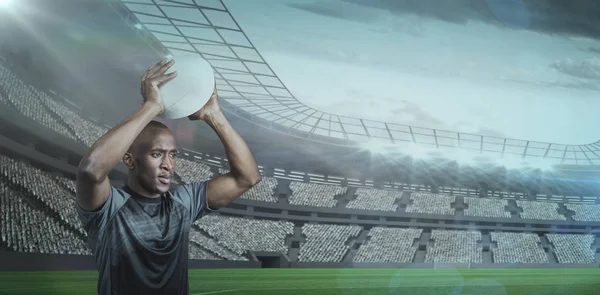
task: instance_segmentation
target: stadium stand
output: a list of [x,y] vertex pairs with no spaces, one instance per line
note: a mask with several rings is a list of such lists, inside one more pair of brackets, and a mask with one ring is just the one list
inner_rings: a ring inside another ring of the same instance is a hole
[[412,204],[409,204],[406,209],[406,212],[413,213],[437,214],[440,215],[454,215],[456,210],[450,206],[455,200],[455,196],[450,196],[442,194],[423,193],[419,192],[412,192],[410,199],[412,200]]
[[208,180],[213,177],[213,173],[208,165],[199,162],[187,160],[187,159],[180,158],[177,159],[176,172],[184,183],[190,183],[196,181],[204,181]]
[[103,135],[109,130],[82,118],[78,115],[59,103],[50,98],[47,94],[35,88],[31,87],[32,94],[36,94],[40,101],[52,112],[62,119],[67,126],[71,128],[79,141],[90,147]]
[[207,250],[212,253],[217,257],[223,259],[230,260],[247,261],[247,258],[237,254],[232,251],[221,245],[215,240],[202,234],[199,230],[192,227],[190,231],[190,241],[194,243],[198,246],[202,248]]
[[0,232],[2,241],[15,251],[22,252],[48,253],[57,254],[91,255],[92,254],[84,241],[62,226],[59,223],[45,215],[44,212],[33,207],[26,203],[25,193],[11,188],[8,183],[0,180]]
[[289,203],[292,205],[315,206],[320,207],[336,207],[338,200],[333,198],[337,195],[345,194],[347,191],[347,187],[311,183],[307,183],[292,181],[289,186],[292,191],[292,194],[289,198]]
[[69,138],[76,140],[76,138],[68,129],[66,125],[60,122],[55,118],[51,114],[35,97],[31,90],[31,86],[28,85],[6,68],[0,64],[0,85],[7,91],[8,97],[5,98],[5,102],[24,115],[49,128]]
[[431,243],[427,248],[425,262],[450,263],[482,263],[482,246],[478,243],[482,238],[481,232],[477,231],[447,230],[432,230]]
[[524,219],[549,220],[566,220],[566,217],[558,213],[559,206],[555,203],[551,203],[532,201],[517,200],[516,202],[517,206],[524,210],[520,213],[520,217]]
[[600,205],[595,205],[573,204],[567,203],[564,204],[567,209],[572,211],[575,213],[572,217],[573,220],[583,222],[600,222]]
[[241,196],[242,199],[246,199],[250,200],[266,202],[277,203],[279,199],[274,195],[274,191],[277,186],[278,182],[276,178],[270,177],[263,177],[261,181],[257,185],[253,187]]
[[469,206],[464,211],[464,216],[473,216],[495,218],[510,218],[511,214],[504,209],[508,206],[508,200],[490,199],[484,198],[464,197],[464,202]]
[[396,200],[402,197],[402,192],[385,190],[375,189],[362,188],[358,188],[356,192],[356,198],[350,201],[346,206],[346,208],[351,209],[371,210],[380,211],[396,211],[398,206],[399,205],[395,204]]
[[353,259],[354,262],[392,263],[411,263],[418,248],[413,246],[413,242],[421,236],[422,229],[413,229],[389,228],[375,227],[370,230],[368,234],[369,239],[367,243],[361,245]]
[[494,263],[549,263],[548,257],[544,251],[540,246],[540,239],[538,235],[531,233],[496,232],[491,232],[491,240],[497,243],[497,248],[492,249],[493,259]]
[[2,155],[0,155],[0,173],[11,182],[24,188],[28,191],[40,202],[59,215],[61,219],[77,230],[80,234],[87,235],[81,225],[75,206],[75,194],[67,188],[60,185],[53,176],[30,165],[24,162],[15,160]]
[[341,262],[344,257],[350,248],[347,244],[350,238],[358,236],[362,230],[361,226],[351,225],[311,224],[305,224],[302,228],[302,233],[306,238],[306,242],[301,243],[299,252],[298,261],[303,262]]
[[188,254],[189,259],[214,260],[220,260],[220,258],[205,250],[196,244],[192,242],[190,242],[189,249],[189,256]]
[[559,263],[571,263],[578,264],[595,263],[595,251],[591,249],[595,239],[594,235],[563,234],[546,234],[546,236],[554,248],[554,253]]
[[195,223],[198,227],[207,233],[222,245],[238,255],[243,255],[248,253],[248,251],[260,251],[279,252],[287,254],[288,248],[285,243],[286,236],[293,234],[294,225],[290,222],[282,221],[260,220],[216,215],[212,214],[204,217]]

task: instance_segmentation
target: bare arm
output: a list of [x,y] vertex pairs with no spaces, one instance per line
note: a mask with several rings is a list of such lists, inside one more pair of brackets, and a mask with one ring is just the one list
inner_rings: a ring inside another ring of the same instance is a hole
[[142,78],[142,93],[144,100],[142,107],[123,122],[111,129],[93,144],[91,148],[78,165],[76,184],[77,201],[82,208],[88,211],[96,211],[105,203],[109,196],[110,186],[108,174],[120,161],[135,139],[149,122],[163,111],[162,101],[159,94],[159,85],[175,77],[174,73],[165,75],[164,74],[172,64],[162,61],[149,69]]
[[247,144],[235,129],[231,125],[220,109],[218,102],[218,97],[215,92],[207,104],[199,112],[194,115],[190,116],[190,120],[203,120],[214,130],[221,140],[224,146],[231,169],[229,173],[215,177],[208,182],[207,187],[207,196],[208,204],[211,209],[215,209],[226,206],[238,198],[245,192],[260,182],[262,178],[254,158]]

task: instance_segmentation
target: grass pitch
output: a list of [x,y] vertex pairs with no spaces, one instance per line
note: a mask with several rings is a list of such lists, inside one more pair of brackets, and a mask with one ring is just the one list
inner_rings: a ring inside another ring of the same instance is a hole
[[[600,269],[446,269],[403,269],[194,269],[189,272],[191,295],[221,294],[226,295],[248,294],[253,295],[277,295],[281,294],[308,295],[326,295],[399,294],[473,294],[494,295],[517,294],[521,295],[576,294],[600,294]],[[18,294],[22,295],[37,294],[96,294],[97,273],[93,271],[66,272],[58,271],[55,272],[0,272],[0,294]]]

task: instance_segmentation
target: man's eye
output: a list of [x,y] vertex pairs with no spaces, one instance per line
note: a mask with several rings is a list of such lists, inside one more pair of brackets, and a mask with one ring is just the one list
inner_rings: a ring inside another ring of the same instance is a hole
[[162,155],[159,153],[153,153],[152,156],[155,157],[159,157]]
[[177,158],[177,154],[171,154],[171,158]]

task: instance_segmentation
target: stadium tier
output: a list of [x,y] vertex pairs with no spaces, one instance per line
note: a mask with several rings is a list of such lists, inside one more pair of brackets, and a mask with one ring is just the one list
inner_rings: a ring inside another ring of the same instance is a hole
[[[276,168],[263,168],[263,181],[244,194],[237,203],[247,210],[226,209],[208,215],[195,223],[190,234],[189,258],[211,260],[250,261],[254,252],[281,253],[293,262],[352,263],[454,263],[565,264],[596,264],[596,235],[582,233],[589,223],[600,222],[599,205],[581,204],[574,199],[559,203],[529,198],[525,193],[488,191],[464,188],[411,184],[385,184],[375,188],[372,182],[335,178],[329,184],[325,178],[313,182],[313,175],[306,175],[304,181],[282,172],[274,173]],[[92,255],[74,207],[75,187],[73,177],[19,157],[0,155],[0,201],[2,248],[17,252]],[[79,115],[59,99],[26,83],[5,67],[0,66],[0,104],[72,141],[88,147],[108,129]],[[190,155],[178,159],[176,175],[184,183],[206,180],[218,174],[229,173],[227,163],[218,160],[204,161]],[[582,229],[578,234],[551,233],[554,221],[577,223]],[[520,222],[519,228],[511,224],[512,233],[499,228],[476,229],[479,224],[502,222]],[[540,224],[542,233],[528,233],[528,223]],[[452,229],[454,221],[467,224],[474,229]],[[396,218],[403,219],[416,225],[399,224],[385,225]],[[291,211],[310,212],[304,217],[292,216]],[[339,213],[349,217],[326,218]],[[311,221],[312,216],[325,218]],[[426,224],[420,220],[435,220]]]

